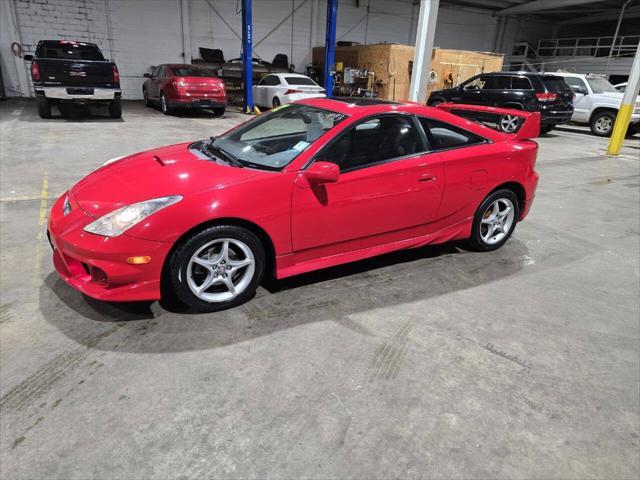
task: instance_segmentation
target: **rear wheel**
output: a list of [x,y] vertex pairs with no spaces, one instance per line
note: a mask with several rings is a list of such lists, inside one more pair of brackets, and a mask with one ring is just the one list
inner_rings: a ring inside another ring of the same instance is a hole
[[111,118],[118,119],[122,117],[122,109],[121,100],[119,99],[115,99],[114,101],[109,104],[109,113]]
[[51,106],[48,99],[43,96],[37,96],[36,99],[36,103],[39,116],[44,119],[48,119],[51,118]]
[[143,94],[144,104],[146,107],[150,107],[151,105],[148,95],[147,88],[143,89]]
[[218,108],[213,108],[213,112],[215,116],[220,116],[224,115],[226,109],[224,108],[226,107],[216,107]]
[[510,115],[506,114],[507,115],[501,115],[499,121],[499,127],[502,132],[507,133],[514,133],[518,129],[519,123],[519,117],[514,115]]
[[553,130],[555,128],[555,124],[553,124],[549,125],[541,126],[540,133],[542,135],[546,134]]
[[592,116],[590,123],[590,128],[593,134],[598,136],[605,137],[610,136],[612,132],[616,117],[616,112],[605,110],[606,111],[601,111]]
[[501,189],[490,194],[482,203],[476,212],[473,223],[471,238],[468,240],[472,248],[479,251],[490,251],[500,248],[508,239],[514,231],[519,215],[519,205],[517,197],[513,191],[506,189]]
[[264,248],[257,237],[251,232],[243,228],[230,225],[221,225],[208,228],[187,239],[172,255],[169,264],[169,273],[175,294],[184,303],[194,309],[202,311],[216,311],[226,309],[243,303],[252,297],[263,276],[266,263]]
[[163,114],[168,115],[171,113],[171,110],[167,103],[166,97],[163,92],[162,94],[161,92],[160,100],[160,104],[161,110]]
[[272,107],[275,108],[281,105],[281,103],[278,97],[274,97],[272,101]]

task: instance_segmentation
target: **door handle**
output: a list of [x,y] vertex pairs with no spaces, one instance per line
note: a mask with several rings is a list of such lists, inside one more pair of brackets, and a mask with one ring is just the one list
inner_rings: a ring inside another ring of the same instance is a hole
[[431,182],[436,180],[436,177],[432,175],[427,174],[422,176],[417,180],[420,182]]

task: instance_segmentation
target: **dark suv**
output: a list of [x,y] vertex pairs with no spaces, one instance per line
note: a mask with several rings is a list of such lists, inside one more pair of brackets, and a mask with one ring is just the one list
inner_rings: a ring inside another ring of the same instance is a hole
[[[562,77],[554,75],[522,72],[498,72],[478,75],[471,78],[455,88],[433,91],[428,99],[428,105],[433,106],[446,102],[482,105],[511,108],[527,111],[539,111],[541,115],[541,134],[547,133],[557,125],[569,122],[573,113],[573,103],[574,94]],[[518,127],[517,117],[503,116],[498,121],[499,128],[506,133],[513,133]]]

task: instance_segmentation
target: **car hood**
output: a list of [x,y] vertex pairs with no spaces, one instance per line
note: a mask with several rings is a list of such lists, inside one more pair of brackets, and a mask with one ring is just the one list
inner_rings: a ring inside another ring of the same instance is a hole
[[188,149],[190,142],[176,145],[154,149],[128,156],[100,168],[90,174],[73,186],[70,192],[76,203],[90,216],[99,217],[123,206],[146,200],[172,195],[188,196],[209,189],[220,189],[265,174],[265,172],[247,168],[239,168],[202,158]]

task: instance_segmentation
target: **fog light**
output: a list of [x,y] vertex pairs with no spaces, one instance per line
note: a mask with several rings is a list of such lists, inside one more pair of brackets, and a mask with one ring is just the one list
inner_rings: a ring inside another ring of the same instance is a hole
[[127,258],[127,263],[136,265],[141,264],[146,264],[150,262],[152,257],[148,256],[133,256],[135,257],[131,257]]
[[91,274],[91,280],[96,283],[104,285],[108,284],[107,283],[107,276],[105,272],[101,269],[97,267],[92,267],[90,268]]

